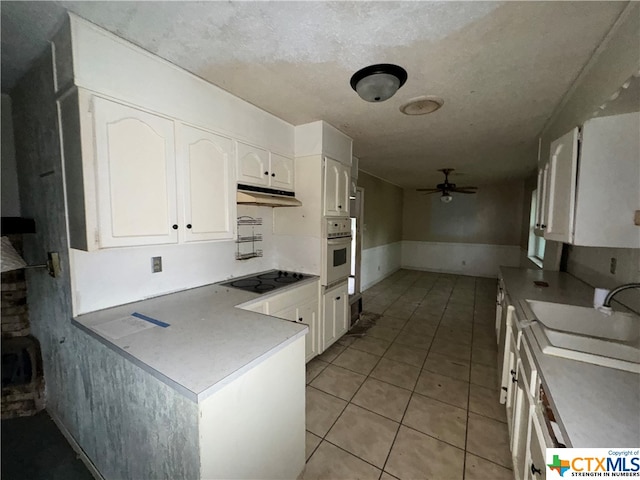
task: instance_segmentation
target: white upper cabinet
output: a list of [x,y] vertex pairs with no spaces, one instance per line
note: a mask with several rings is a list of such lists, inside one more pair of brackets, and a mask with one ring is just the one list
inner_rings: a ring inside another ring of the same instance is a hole
[[209,240],[232,239],[235,233],[235,156],[231,139],[126,105],[94,95],[81,89],[58,100],[63,141],[70,240],[70,247],[88,251],[104,248],[167,244]]
[[552,143],[550,153],[548,177],[548,203],[544,238],[551,240],[568,243],[572,242],[572,231],[575,203],[575,194],[578,158],[578,127],[574,129]]
[[329,158],[325,158],[324,175],[324,216],[340,216],[349,217],[349,196],[351,179],[350,178],[350,168],[341,163]]
[[640,112],[626,114],[592,119],[584,123],[578,176],[574,236],[573,241],[574,245],[595,246],[604,246],[616,248],[640,248],[640,227],[634,224],[634,212],[640,209]]
[[592,119],[584,123],[580,140],[577,127],[552,143],[549,161],[539,177],[543,188],[540,226],[546,239],[583,246],[623,248],[640,248],[640,229],[634,223],[634,212],[640,208],[640,112]]
[[294,189],[295,176],[294,160],[271,152],[270,165],[270,186],[275,189],[293,191]]
[[234,232],[233,228],[235,215],[233,147],[232,140],[200,129],[180,124],[178,132],[178,155],[179,163],[182,167],[182,177],[184,196],[184,228],[180,228],[180,233],[184,235],[184,241],[197,241],[233,238]]
[[98,231],[100,248],[123,246],[176,243],[178,239],[174,137],[174,126],[173,121],[101,98],[94,98],[93,105],[96,167],[97,181]]
[[241,142],[237,142],[237,166],[238,170],[237,179],[238,183],[273,188],[281,190],[294,191],[294,160]]
[[269,184],[269,151],[239,142],[237,144],[237,165],[238,173],[237,178],[239,183],[244,183],[254,185],[267,187]]

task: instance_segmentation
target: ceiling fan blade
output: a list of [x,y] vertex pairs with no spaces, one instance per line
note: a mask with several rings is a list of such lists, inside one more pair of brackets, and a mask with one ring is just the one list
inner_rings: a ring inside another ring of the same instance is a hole
[[432,191],[424,191],[420,193],[423,193],[425,195],[437,193],[442,193],[441,190],[436,190]]
[[427,192],[432,193],[436,192],[441,191],[440,189],[436,188],[419,188],[421,189],[416,189],[416,191],[423,192]]
[[479,187],[471,186],[462,186],[458,187],[456,186],[454,190],[477,190],[478,188]]
[[459,190],[458,189],[451,191],[454,193],[470,194],[474,194],[478,193],[476,191],[466,190]]

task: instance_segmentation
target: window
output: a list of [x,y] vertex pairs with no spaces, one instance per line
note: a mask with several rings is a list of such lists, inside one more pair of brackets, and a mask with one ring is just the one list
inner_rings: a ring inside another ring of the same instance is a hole
[[543,258],[544,258],[545,243],[546,243],[544,238],[535,234],[535,226],[537,215],[537,211],[538,207],[536,199],[537,190],[534,188],[531,198],[531,203],[529,227],[528,256],[530,260],[540,267],[542,267]]

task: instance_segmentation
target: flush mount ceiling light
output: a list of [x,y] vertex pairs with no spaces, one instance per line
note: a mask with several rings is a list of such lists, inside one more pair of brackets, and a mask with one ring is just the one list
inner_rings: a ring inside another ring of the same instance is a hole
[[423,115],[431,113],[441,108],[444,102],[443,98],[435,96],[428,95],[426,96],[421,96],[414,98],[403,104],[400,108],[401,112],[407,115]]
[[351,78],[350,83],[352,87],[363,100],[370,102],[382,102],[392,97],[396,92],[407,81],[407,73],[402,67],[391,64],[376,64],[364,68],[355,73]]

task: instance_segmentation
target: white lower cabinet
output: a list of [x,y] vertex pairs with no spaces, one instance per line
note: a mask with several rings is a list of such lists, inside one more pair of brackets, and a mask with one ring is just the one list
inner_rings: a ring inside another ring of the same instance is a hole
[[348,330],[349,324],[349,317],[348,312],[349,308],[348,287],[347,281],[326,291],[323,296],[323,322],[321,344],[321,351],[324,351],[343,335]]
[[306,360],[307,362],[317,355],[318,355],[319,344],[318,339],[318,329],[319,311],[317,297],[297,308],[296,313],[296,321],[306,324],[309,328],[309,331],[306,336]]
[[[540,389],[541,381],[528,344],[523,332],[517,327],[519,322],[515,308],[509,301],[502,303],[503,315],[506,307],[506,319],[501,326],[504,330],[504,347],[500,346],[504,353],[502,360],[501,397],[504,396],[513,466],[514,478],[518,480],[539,480],[545,478],[545,449],[553,447],[554,443],[548,433],[545,434],[545,423],[541,411]],[[505,291],[505,299],[509,298]]]
[[525,461],[524,469],[524,478],[530,480],[537,480],[546,479],[546,463],[545,456],[546,448],[553,446],[550,440],[545,436],[543,426],[545,420],[540,418],[542,414],[537,409],[533,409],[529,419],[528,437],[527,442],[529,447]]
[[242,309],[265,314],[290,321],[306,324],[309,328],[305,341],[305,358],[307,362],[320,353],[320,326],[318,281],[295,288],[240,306]]

